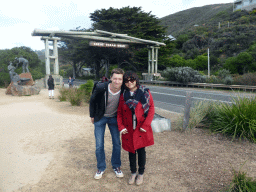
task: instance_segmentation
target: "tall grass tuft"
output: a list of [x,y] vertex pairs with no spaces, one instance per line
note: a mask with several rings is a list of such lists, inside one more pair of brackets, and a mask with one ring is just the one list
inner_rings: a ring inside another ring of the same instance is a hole
[[69,91],[68,95],[68,99],[72,106],[81,106],[84,99],[84,91],[80,90],[76,88],[70,88]]
[[210,112],[212,109],[214,104],[209,102],[203,101],[199,101],[194,104],[193,108],[191,108],[190,113],[190,115],[188,127],[190,129],[197,127],[203,127],[207,126],[204,122],[206,117]]
[[228,192],[255,192],[256,190],[256,181],[252,178],[247,176],[245,172],[241,172],[241,168],[244,166],[242,166],[239,171],[237,171],[233,169],[233,178],[228,190]]
[[246,138],[253,142],[256,142],[256,138],[255,140],[256,134],[256,98],[243,98],[239,97],[235,99],[233,99],[235,103],[229,104],[225,104],[223,103],[219,105],[214,105],[215,109],[213,110],[207,115],[210,127],[210,128],[213,132],[226,134],[230,135],[234,138]]
[[64,87],[60,88],[59,91],[60,95],[58,97],[59,100],[62,101],[67,101],[69,91],[70,90]]

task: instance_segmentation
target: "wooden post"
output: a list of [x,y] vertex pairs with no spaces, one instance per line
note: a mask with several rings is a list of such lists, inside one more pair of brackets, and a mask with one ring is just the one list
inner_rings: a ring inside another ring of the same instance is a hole
[[185,131],[186,130],[189,123],[190,111],[191,106],[192,102],[192,92],[186,92],[186,96],[185,109],[184,113],[183,126],[183,131]]
[[57,41],[57,39],[54,39],[53,42],[53,54],[55,58],[54,69],[54,73],[55,75],[59,75],[59,69],[58,56]]
[[209,51],[209,47],[208,49],[208,77],[210,77],[210,60]]
[[150,73],[151,75],[150,70],[151,56],[151,51],[149,47],[148,50],[148,74],[147,78],[148,82],[150,79]]
[[155,59],[156,57],[155,66],[155,73],[157,73],[158,65],[158,47],[156,47],[156,54]]
[[152,55],[151,63],[152,65],[152,76],[154,73],[154,64],[155,58],[154,51],[154,47],[152,47],[152,53],[151,51]]
[[50,65],[49,50],[49,42],[47,37],[45,40],[45,61],[46,71],[46,75],[50,75]]

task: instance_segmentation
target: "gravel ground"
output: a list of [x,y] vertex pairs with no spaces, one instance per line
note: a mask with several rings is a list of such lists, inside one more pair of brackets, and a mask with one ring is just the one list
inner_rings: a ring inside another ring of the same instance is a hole
[[[34,127],[35,131],[30,131],[30,135],[26,134],[22,137],[16,133],[11,139],[19,141],[18,142],[23,154],[32,157],[40,156],[48,159],[46,165],[44,164],[38,172],[31,172],[32,176],[39,178],[35,180],[24,181],[15,191],[38,191],[42,192],[49,191],[169,191],[178,192],[182,191],[186,192],[199,191],[220,191],[231,182],[233,169],[238,170],[246,160],[242,170],[247,172],[248,176],[256,177],[256,168],[255,145],[246,141],[233,141],[220,135],[213,135],[206,131],[201,129],[195,129],[186,132],[182,132],[177,129],[177,123],[180,118],[180,114],[168,112],[160,109],[156,109],[157,113],[171,120],[172,124],[172,131],[167,131],[160,133],[154,133],[155,145],[150,147],[146,148],[147,156],[147,161],[144,179],[144,184],[140,186],[130,185],[127,183],[130,173],[129,168],[128,153],[122,150],[122,169],[124,173],[124,178],[116,178],[110,163],[112,147],[110,132],[106,128],[105,145],[107,168],[101,180],[94,180],[94,176],[96,169],[95,147],[94,134],[94,127],[90,122],[88,105],[85,104],[79,107],[72,107],[69,102],[59,102],[58,99],[50,100],[47,95],[47,90],[42,90],[39,95],[27,97],[18,97],[6,96],[3,89],[0,90],[1,98],[0,105],[5,108],[6,114],[14,114],[14,111],[9,111],[11,105],[22,107],[20,104],[26,103],[31,112],[29,113],[24,112],[25,117],[29,118],[32,110],[37,110],[37,114],[41,117],[36,121],[31,121],[29,126]],[[52,122],[51,127],[39,122],[41,118],[45,121]],[[6,128],[12,128],[12,124],[7,124]],[[32,166],[31,162],[27,162],[27,166]],[[4,132],[2,128],[2,138]],[[6,187],[4,191],[9,191]]]

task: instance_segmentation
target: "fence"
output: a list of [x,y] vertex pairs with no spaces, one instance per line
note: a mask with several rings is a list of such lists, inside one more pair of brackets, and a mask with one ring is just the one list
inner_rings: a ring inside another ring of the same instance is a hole
[[144,84],[161,85],[173,86],[180,87],[189,87],[206,88],[217,89],[217,88],[233,90],[241,90],[245,91],[249,90],[253,92],[254,91],[256,90],[256,86],[237,85],[229,85],[221,84],[203,83],[189,83],[185,84],[177,82],[169,81],[150,81],[140,80],[140,82]]

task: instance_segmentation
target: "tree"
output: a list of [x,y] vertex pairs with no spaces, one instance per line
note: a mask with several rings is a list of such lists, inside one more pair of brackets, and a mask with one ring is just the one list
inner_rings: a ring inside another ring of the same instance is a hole
[[198,55],[194,61],[195,61],[195,69],[200,71],[205,70],[208,68],[208,57],[206,56],[200,55],[199,57]]
[[[15,57],[19,57],[22,56],[28,60],[29,64],[29,69],[34,79],[38,79],[43,77],[45,73],[43,64],[36,53],[30,48],[26,47],[22,46],[24,47],[15,47],[11,49],[0,50],[0,86],[5,86],[9,84],[10,83],[10,79],[9,75],[8,66],[10,62],[14,62],[15,58]],[[22,72],[22,67],[20,64],[16,70],[18,74]],[[15,62],[14,65],[16,66]]]
[[[150,40],[158,41],[162,41],[166,40],[165,32],[166,28],[161,25],[159,20],[153,15],[151,15],[151,12],[147,13],[142,11],[140,7],[128,7],[130,6],[117,9],[111,7],[107,10],[105,9],[97,10],[93,13],[91,13],[90,17],[93,22],[93,29],[105,30],[105,31],[124,34],[135,37]],[[148,51],[145,45],[130,45],[130,49],[128,51],[124,51],[117,55],[116,61],[119,67],[121,62],[126,61],[130,63],[135,64],[140,71],[147,70],[148,56]],[[162,57],[160,54],[159,61],[161,61]]]
[[231,57],[227,59],[224,65],[224,68],[229,70],[232,74],[237,74],[235,73],[242,74],[243,74],[249,71],[251,72],[255,70],[256,70],[255,66],[253,62],[253,58],[252,55],[246,52],[242,52],[235,57]]

